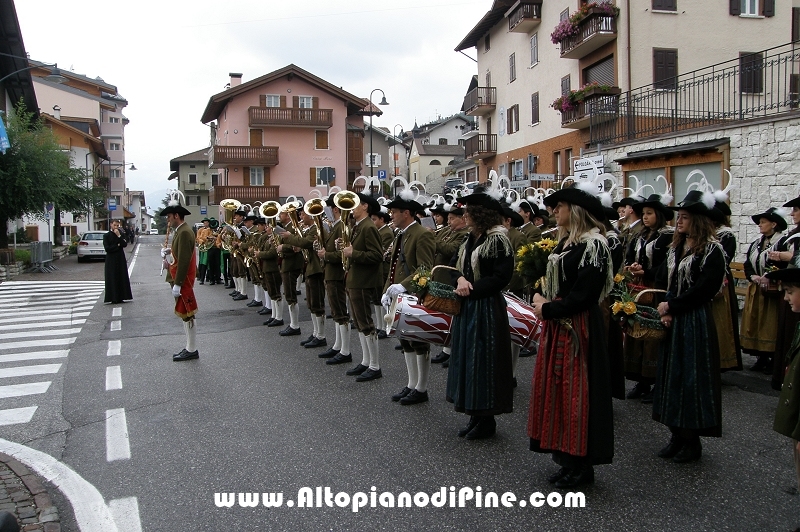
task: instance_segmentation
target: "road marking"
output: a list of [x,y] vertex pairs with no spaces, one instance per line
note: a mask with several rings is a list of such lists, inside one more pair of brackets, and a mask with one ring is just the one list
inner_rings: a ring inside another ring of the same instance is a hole
[[121,349],[121,340],[112,340],[108,342],[107,356],[116,356],[120,355]]
[[47,336],[55,336],[79,334],[82,328],[72,328],[70,329],[66,329],[46,331],[29,331],[10,333],[4,333],[0,334],[0,340],[19,338],[26,338],[34,336],[36,337]]
[[129,532],[142,532],[140,520],[140,515],[138,505],[138,501],[136,497],[128,497],[126,498],[116,499],[109,501],[108,506],[111,513],[119,529]]
[[139,250],[140,249],[139,244],[137,244],[133,255],[133,258],[128,268],[128,273],[129,279],[132,274],[136,260],[138,256]]
[[113,515],[97,488],[87,481],[66,465],[58,461],[46,453],[9,441],[0,439],[0,451],[12,456],[56,487],[70,502],[76,523],[81,531],[93,531],[116,532],[120,530],[115,523]]
[[58,372],[62,365],[63,364],[40,364],[42,365],[23,366],[0,369],[0,378],[18,377],[23,376],[50,374],[54,374]]
[[69,350],[57,350],[53,351],[41,351],[0,355],[0,363],[14,362],[30,360],[44,359],[65,358],[68,356]]
[[0,291],[0,299],[5,300],[24,298],[26,299],[35,298],[44,298],[49,296],[65,298],[66,297],[100,295],[104,291],[101,289],[83,289],[79,290],[59,289],[55,288],[37,289],[24,289]]
[[98,296],[79,298],[74,297],[53,299],[45,299],[33,301],[19,301],[15,299],[14,302],[0,303],[0,309],[15,309],[26,308],[59,309],[70,309],[82,303],[83,304],[94,301],[100,297]]
[[121,370],[121,366],[110,366],[106,368],[106,391],[113,390],[117,390],[122,389]]
[[26,316],[11,318],[6,318],[0,319],[0,324],[34,322],[38,322],[42,320],[60,320],[86,317],[90,316],[90,312],[66,312],[58,311],[60,312],[51,314],[42,312],[42,313],[37,312],[36,316]]
[[120,307],[114,307],[112,311],[112,317],[121,317],[122,315],[122,308]]
[[110,331],[120,331],[121,329],[121,320],[115,320],[111,322]]
[[0,343],[0,349],[15,349],[48,346],[64,346],[69,345],[75,342],[76,337],[70,338],[26,341],[7,343]]
[[80,320],[58,321],[48,321],[44,323],[17,324],[0,326],[0,331],[42,328],[49,328],[66,326],[81,325],[85,323],[86,319],[78,319]]
[[39,382],[23,384],[8,385],[0,386],[0,399],[5,398],[17,397],[31,395],[41,394],[46,392],[50,388],[51,381],[46,381],[44,382]]
[[3,426],[17,424],[29,423],[38,407],[36,406],[31,407],[16,408],[10,409],[0,410],[0,426]]
[[127,460],[131,458],[126,418],[124,407],[116,409],[106,410],[106,439],[107,461]]

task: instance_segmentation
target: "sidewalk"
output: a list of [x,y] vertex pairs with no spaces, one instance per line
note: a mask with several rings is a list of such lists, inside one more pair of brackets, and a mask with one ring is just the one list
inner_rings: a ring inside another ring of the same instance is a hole
[[0,452],[0,510],[9,512],[15,516],[21,530],[26,531],[61,532],[61,527],[58,512],[40,478],[17,460]]

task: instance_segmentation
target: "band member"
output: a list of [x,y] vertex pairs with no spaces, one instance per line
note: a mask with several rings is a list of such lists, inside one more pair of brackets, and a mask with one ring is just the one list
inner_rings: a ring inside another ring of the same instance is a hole
[[183,321],[184,329],[186,336],[186,347],[180,352],[173,356],[173,361],[182,361],[200,358],[196,345],[196,326],[194,317],[198,309],[193,289],[196,272],[195,243],[195,234],[184,221],[185,216],[190,215],[190,211],[181,205],[178,199],[174,199],[161,211],[160,216],[166,216],[168,225],[175,228],[175,232],[171,248],[164,247],[161,252],[162,256],[169,264],[166,280],[171,286],[172,295],[175,299],[174,311]]
[[244,262],[239,249],[240,242],[245,233],[243,232],[244,220],[248,213],[243,206],[234,212],[233,219],[232,229],[237,238],[233,241],[229,265],[229,271],[234,287],[234,291],[229,294],[236,300],[243,300],[247,299],[246,290],[246,283]]
[[326,232],[324,242],[324,248],[317,251],[317,256],[324,262],[324,276],[326,292],[335,326],[335,342],[329,349],[317,356],[321,358],[338,359],[336,364],[352,361],[350,348],[351,342],[349,322],[350,318],[347,307],[347,300],[345,284],[345,274],[342,264],[342,256],[335,243],[342,235],[344,222],[340,219],[341,213],[333,201],[335,194],[331,194],[326,201],[327,206],[331,208],[333,225]]
[[[248,283],[250,276],[248,262],[246,262],[249,245],[252,238],[252,234],[255,230],[255,222],[258,217],[252,209],[245,217],[241,226],[242,236],[237,246],[237,259],[241,261],[239,283],[240,289],[239,294],[233,297],[234,302],[248,299],[247,293],[249,288]],[[255,303],[252,300],[250,304]]]
[[[378,230],[381,238],[382,248],[384,252],[383,260],[380,265],[381,275],[381,287],[385,285],[389,273],[388,260],[388,252],[394,239],[394,233],[390,225],[391,219],[388,210],[384,207],[378,204],[378,210],[369,215]],[[378,328],[378,339],[384,339],[388,337],[383,326],[383,307],[379,304],[375,306],[375,313],[376,325]]]
[[624,208],[624,217],[620,217],[619,222],[624,224],[624,228],[620,232],[620,238],[623,244],[625,252],[625,256],[628,257],[629,250],[644,228],[639,214],[633,209],[633,205],[645,200],[638,196],[625,197],[619,202],[620,206]]
[[[406,187],[388,206],[397,235],[390,251],[390,272],[384,288],[384,295],[381,302],[384,306],[388,306],[393,298],[409,290],[414,273],[421,265],[432,265],[435,251],[435,240],[433,234],[414,221],[414,213],[422,210],[421,205],[413,199],[413,192]],[[427,387],[430,368],[429,344],[422,342],[412,342],[401,339],[400,343],[404,354],[408,373],[408,383],[401,391],[391,397],[393,401],[398,401],[403,405],[410,405],[428,401]]]
[[[263,299],[262,277],[260,273],[260,262],[257,260],[258,248],[259,243],[266,224],[266,220],[254,214],[252,218],[252,224],[247,225],[250,232],[246,241],[240,245],[240,249],[244,257],[245,265],[249,277],[253,285],[253,300],[246,305],[253,308],[263,307]],[[248,216],[245,223],[249,222],[250,216]]]
[[[282,336],[292,336],[301,334],[299,323],[299,311],[296,288],[298,280],[302,272],[304,261],[303,256],[299,249],[289,245],[279,244],[276,249],[282,257],[281,267],[282,281],[284,292],[284,297],[288,306],[290,324],[278,334]],[[297,236],[297,232],[294,227],[289,213],[282,210],[279,215],[283,227],[289,234]]]
[[217,236],[215,233],[219,228],[219,221],[212,217],[210,219],[210,227],[212,231],[212,243],[207,252],[208,271],[207,276],[210,285],[222,284],[221,271],[222,262],[221,261],[221,242],[217,243]]
[[519,231],[523,233],[527,239],[529,243],[534,243],[542,238],[542,231],[538,226],[534,224],[534,219],[538,213],[538,209],[535,205],[531,205],[527,200],[523,200],[519,205],[518,213],[523,218],[523,225],[519,227]]
[[197,269],[197,276],[200,286],[204,284],[207,268],[208,270],[208,251],[204,249],[213,231],[210,227],[210,219],[205,217],[202,221],[203,225],[197,232],[196,239],[196,243],[199,248],[199,265]]
[[261,261],[262,272],[264,276],[265,287],[272,304],[272,316],[262,324],[271,327],[284,326],[283,313],[283,306],[281,290],[282,280],[277,249],[278,242],[277,237],[271,226],[267,225],[261,241],[261,250],[258,254],[258,257]]

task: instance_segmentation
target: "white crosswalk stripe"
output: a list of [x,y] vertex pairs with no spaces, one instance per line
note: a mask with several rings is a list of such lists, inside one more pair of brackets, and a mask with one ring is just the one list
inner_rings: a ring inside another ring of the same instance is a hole
[[51,389],[52,379],[61,372],[71,348],[96,303],[103,293],[104,285],[103,281],[51,282],[10,281],[0,284],[0,427],[30,423],[39,407],[35,402]]

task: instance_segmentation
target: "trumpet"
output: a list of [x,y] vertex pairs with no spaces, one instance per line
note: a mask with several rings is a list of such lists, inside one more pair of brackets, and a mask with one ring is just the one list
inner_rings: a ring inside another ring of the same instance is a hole
[[304,204],[303,209],[305,213],[313,219],[317,229],[317,238],[316,242],[318,249],[324,248],[325,231],[322,222],[322,214],[324,213],[325,203],[321,198],[313,198]]
[[[345,190],[335,194],[333,201],[336,206],[340,211],[344,225],[342,235],[342,248],[349,246],[352,235],[352,230],[348,222],[348,218],[353,209],[357,207],[361,201],[359,197],[356,193]],[[343,270],[349,271],[349,258],[342,256]]]

